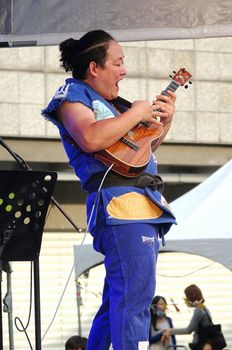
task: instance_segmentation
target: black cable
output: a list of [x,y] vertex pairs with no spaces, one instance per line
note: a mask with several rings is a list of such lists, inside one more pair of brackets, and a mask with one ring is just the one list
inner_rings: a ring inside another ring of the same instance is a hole
[[216,263],[214,262],[213,262],[209,264],[191,272],[183,275],[169,275],[161,274],[157,273],[157,275],[161,277],[176,278],[180,278],[184,277],[189,276],[195,273],[205,269],[213,265],[214,264]]
[[[28,319],[25,327],[23,324],[23,323],[19,317],[15,317],[14,321],[16,329],[20,332],[24,332],[28,341],[29,345],[31,350],[33,350],[29,337],[27,333],[27,329],[30,323],[32,308],[32,263],[31,261],[31,266],[30,279],[31,283],[30,284],[30,299],[29,308]],[[17,324],[18,321],[20,323],[22,328],[20,329]]]

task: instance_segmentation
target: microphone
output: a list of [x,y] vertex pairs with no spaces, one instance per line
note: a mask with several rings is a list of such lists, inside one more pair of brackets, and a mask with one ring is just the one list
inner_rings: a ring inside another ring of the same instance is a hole
[[17,153],[12,150],[4,140],[0,137],[0,145],[4,147],[16,161],[19,165],[21,169],[26,170],[31,170],[27,164]]

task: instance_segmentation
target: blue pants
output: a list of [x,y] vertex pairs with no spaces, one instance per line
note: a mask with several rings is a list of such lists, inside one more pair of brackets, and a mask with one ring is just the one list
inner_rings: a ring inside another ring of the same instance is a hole
[[92,326],[88,339],[87,350],[108,350],[112,342],[113,350],[138,350],[138,344],[139,342],[148,340],[150,321],[150,315],[149,308],[155,292],[155,274],[157,257],[159,248],[158,235],[159,225],[140,223],[135,223],[110,226],[106,226],[104,220],[103,214],[92,233],[94,240],[94,248],[98,251],[105,255],[105,264],[106,274],[104,286],[102,304],[95,317]]

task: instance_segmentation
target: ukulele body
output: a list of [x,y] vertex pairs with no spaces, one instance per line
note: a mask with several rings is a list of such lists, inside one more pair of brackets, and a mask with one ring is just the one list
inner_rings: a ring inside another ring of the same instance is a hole
[[150,159],[151,153],[151,148],[155,141],[159,139],[163,132],[162,126],[157,126],[156,124],[150,123],[150,125],[146,125],[142,123],[139,123],[126,134],[123,139],[118,141],[111,146],[95,154],[95,158],[97,159],[109,167],[113,164],[112,170],[124,176],[129,177],[135,177],[140,175],[146,167]]

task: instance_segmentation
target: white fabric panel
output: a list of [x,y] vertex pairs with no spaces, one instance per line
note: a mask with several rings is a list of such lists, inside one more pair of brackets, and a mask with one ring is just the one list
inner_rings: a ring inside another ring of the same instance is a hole
[[178,225],[172,227],[167,237],[173,240],[190,239],[232,239],[232,215],[231,217],[232,199],[231,187],[232,179],[232,159],[207,179],[196,187],[171,203],[171,207],[177,218]]
[[94,29],[104,29],[110,32],[120,41],[129,41],[165,39],[216,37],[232,35],[232,27],[231,23],[232,9],[230,0],[200,0],[194,1],[172,0],[167,1],[159,0],[147,0],[142,2],[134,0],[121,0],[116,2],[112,0],[69,0],[65,1],[57,0],[26,0],[22,1],[18,0],[1,0],[0,19],[0,42],[7,42],[10,46],[39,45],[54,45],[71,36],[78,37],[87,31]]

